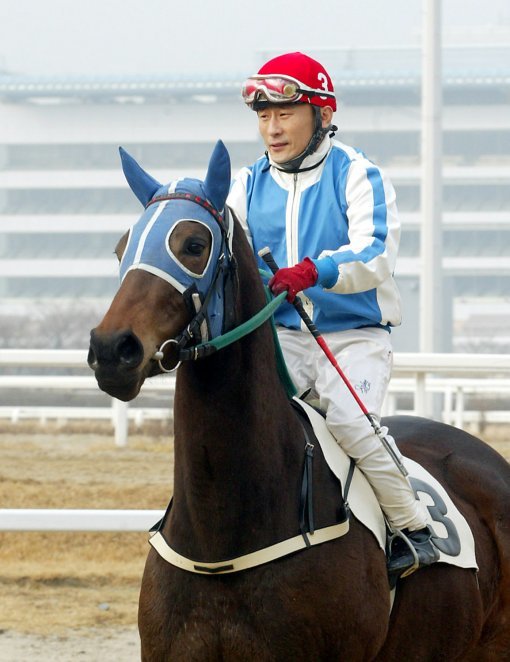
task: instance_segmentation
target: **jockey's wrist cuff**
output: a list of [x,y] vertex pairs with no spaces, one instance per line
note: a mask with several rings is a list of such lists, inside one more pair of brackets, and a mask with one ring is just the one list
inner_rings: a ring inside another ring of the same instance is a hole
[[326,257],[312,260],[317,270],[318,274],[317,283],[326,288],[330,288],[334,286],[338,279],[339,272],[338,271],[338,267],[333,259],[329,256]]

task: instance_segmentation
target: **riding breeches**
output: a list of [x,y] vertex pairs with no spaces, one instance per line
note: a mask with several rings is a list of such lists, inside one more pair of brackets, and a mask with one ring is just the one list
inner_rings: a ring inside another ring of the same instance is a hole
[[[403,476],[349,390],[318,344],[310,333],[278,327],[278,335],[289,373],[299,394],[311,388],[308,398],[318,398],[320,406],[326,413],[326,421],[329,429],[348,456],[352,457],[371,485],[390,525],[394,528],[416,530],[426,526],[426,516],[415,496],[407,478]],[[364,328],[323,334],[325,340],[349,382],[370,414],[379,420],[391,372],[393,355],[389,333],[382,328],[368,327]],[[386,438],[400,458],[399,452],[392,437],[386,434]]]

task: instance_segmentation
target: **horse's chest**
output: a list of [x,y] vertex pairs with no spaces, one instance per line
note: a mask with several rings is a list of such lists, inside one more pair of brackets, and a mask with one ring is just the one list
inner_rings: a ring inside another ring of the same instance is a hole
[[[339,659],[349,649],[352,660],[367,659],[366,642],[376,642],[384,633],[387,611],[373,620],[383,628],[370,626],[360,637],[359,619],[355,615],[368,606],[354,603],[358,598],[342,593],[339,572],[329,558],[329,572],[327,568],[300,567],[299,554],[289,563],[275,563],[254,572],[248,571],[235,576],[205,577],[175,571],[173,581],[167,584],[167,590],[156,598],[157,611],[151,610],[152,617],[161,625],[161,621],[166,622],[165,639],[160,645],[170,660],[259,660],[301,660],[320,659],[332,654],[332,659]],[[140,632],[143,643],[145,622],[147,639],[151,639],[150,628],[143,615],[140,621]],[[357,641],[350,641],[355,631]]]

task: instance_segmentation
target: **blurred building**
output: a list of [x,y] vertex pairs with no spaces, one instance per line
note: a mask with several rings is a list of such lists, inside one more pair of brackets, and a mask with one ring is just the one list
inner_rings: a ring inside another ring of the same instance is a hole
[[[179,176],[203,176],[214,143],[221,137],[230,151],[234,171],[263,153],[254,117],[243,105],[239,95],[241,75],[212,80],[165,78],[107,79],[31,79],[0,73],[0,325],[21,311],[41,314],[52,305],[104,308],[118,287],[117,265],[113,251],[119,237],[136,220],[141,208],[126,184],[119,165],[118,146],[122,145],[154,176],[163,183]],[[504,351],[510,347],[510,46],[450,47],[444,50],[443,97],[443,237],[444,351],[461,350]],[[418,350],[420,207],[420,50],[404,49],[315,51],[332,73],[341,104],[336,117],[341,141],[360,147],[374,161],[385,168],[396,187],[403,228],[397,276],[404,301],[404,324],[394,334],[397,351]],[[272,54],[260,53],[261,62]]]

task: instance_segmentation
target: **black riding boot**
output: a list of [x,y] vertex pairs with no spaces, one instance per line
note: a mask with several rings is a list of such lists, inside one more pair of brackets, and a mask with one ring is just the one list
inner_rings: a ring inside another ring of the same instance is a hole
[[431,538],[432,533],[428,526],[426,528],[411,532],[406,529],[395,533],[390,538],[388,544],[388,560],[387,565],[391,583],[393,584],[400,577],[405,577],[421,567],[430,565],[439,560],[439,551],[435,546]]

